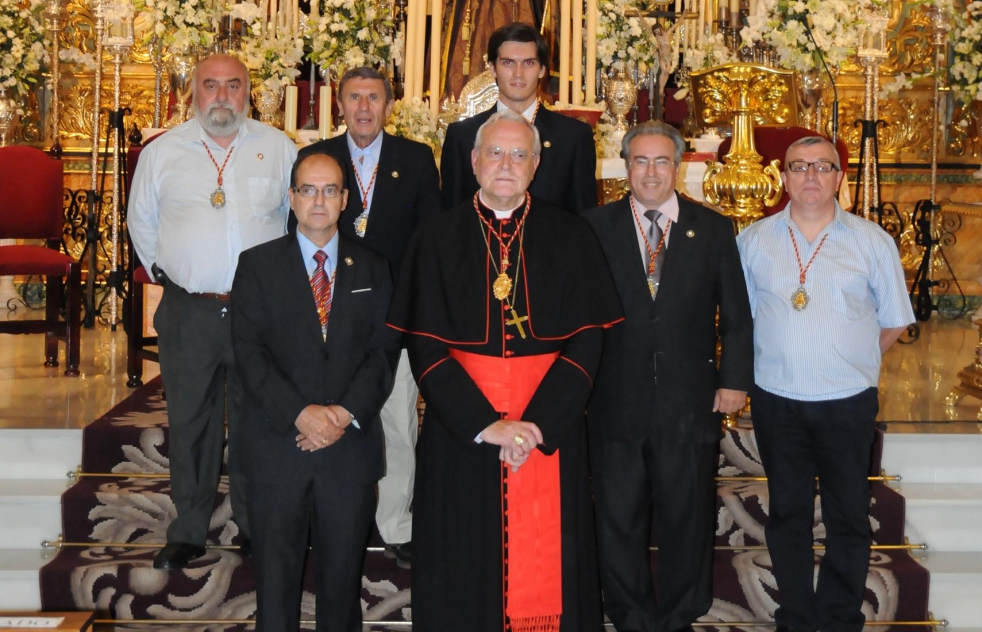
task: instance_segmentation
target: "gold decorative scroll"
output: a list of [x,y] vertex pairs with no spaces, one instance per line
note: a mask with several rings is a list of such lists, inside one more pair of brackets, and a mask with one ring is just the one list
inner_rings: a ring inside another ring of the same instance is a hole
[[794,124],[797,119],[797,106],[794,73],[759,65],[735,63],[692,72],[691,79],[697,124],[701,128],[711,127],[728,124],[731,120],[740,100],[745,99],[754,125],[779,125]]
[[[76,83],[67,90],[63,90],[62,137],[68,140],[67,146],[82,147],[91,144],[91,115],[93,104],[92,76],[76,76]],[[139,128],[151,127],[153,111],[153,79],[140,76],[135,77],[129,76],[124,78],[121,91],[121,107],[133,110],[125,118],[126,128],[130,129],[134,123]],[[102,103],[112,103],[112,86],[105,83],[102,87]],[[100,118],[100,134],[104,136],[107,124],[105,108]]]

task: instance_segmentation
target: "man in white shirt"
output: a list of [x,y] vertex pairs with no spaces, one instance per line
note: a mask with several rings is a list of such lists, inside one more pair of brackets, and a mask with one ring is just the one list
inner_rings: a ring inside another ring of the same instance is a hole
[[167,529],[167,545],[155,556],[155,569],[178,570],[205,553],[204,546],[212,516],[221,466],[227,413],[230,446],[228,467],[233,514],[248,548],[248,533],[236,448],[241,387],[235,373],[231,342],[230,290],[240,252],[285,234],[289,178],[297,148],[283,133],[247,118],[249,79],[245,66],[232,56],[214,55],[198,63],[195,74],[193,103],[195,118],[164,134],[144,149],[135,171],[128,212],[128,228],[139,258],[165,290],[153,322],[159,337],[160,366],[168,402],[171,491],[177,514]]

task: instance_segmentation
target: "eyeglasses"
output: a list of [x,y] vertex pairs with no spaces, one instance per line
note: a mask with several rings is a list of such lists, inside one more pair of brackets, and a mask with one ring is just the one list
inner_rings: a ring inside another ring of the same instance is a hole
[[341,195],[343,190],[334,185],[326,185],[323,189],[319,189],[311,185],[303,185],[299,187],[292,187],[292,190],[298,195],[304,198],[315,198],[319,192],[327,199],[332,199],[337,198]]
[[840,170],[835,164],[829,161],[821,160],[813,162],[808,162],[801,160],[789,161],[787,165],[789,171],[799,173],[807,172],[811,167],[818,173],[827,173]]
[[484,150],[484,154],[487,159],[493,162],[500,162],[507,154],[511,159],[513,163],[520,164],[525,164],[530,158],[536,154],[523,149],[519,149],[505,150],[499,147],[489,147]]
[[667,169],[673,167],[675,163],[673,160],[663,157],[653,159],[646,157],[636,157],[634,160],[628,163],[628,167],[642,171],[646,171],[648,167],[653,165],[656,169],[661,170]]

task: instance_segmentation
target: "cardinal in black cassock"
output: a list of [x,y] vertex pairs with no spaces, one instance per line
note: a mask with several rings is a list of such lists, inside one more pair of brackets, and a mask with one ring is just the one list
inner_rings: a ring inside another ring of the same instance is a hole
[[425,421],[419,438],[414,503],[412,601],[414,630],[425,632],[467,631],[472,632],[600,632],[602,620],[593,513],[589,482],[584,410],[601,353],[602,330],[622,320],[621,306],[603,255],[590,227],[576,216],[528,196],[526,189],[537,164],[538,140],[533,127],[516,114],[507,111],[492,117],[479,133],[471,161],[482,187],[473,199],[424,223],[411,241],[389,313],[388,325],[406,333],[410,362],[426,403]]

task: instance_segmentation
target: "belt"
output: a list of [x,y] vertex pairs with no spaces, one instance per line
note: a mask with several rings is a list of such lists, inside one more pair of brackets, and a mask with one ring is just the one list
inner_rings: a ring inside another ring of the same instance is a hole
[[227,302],[231,300],[231,292],[227,293],[188,293],[192,296],[222,302]]

